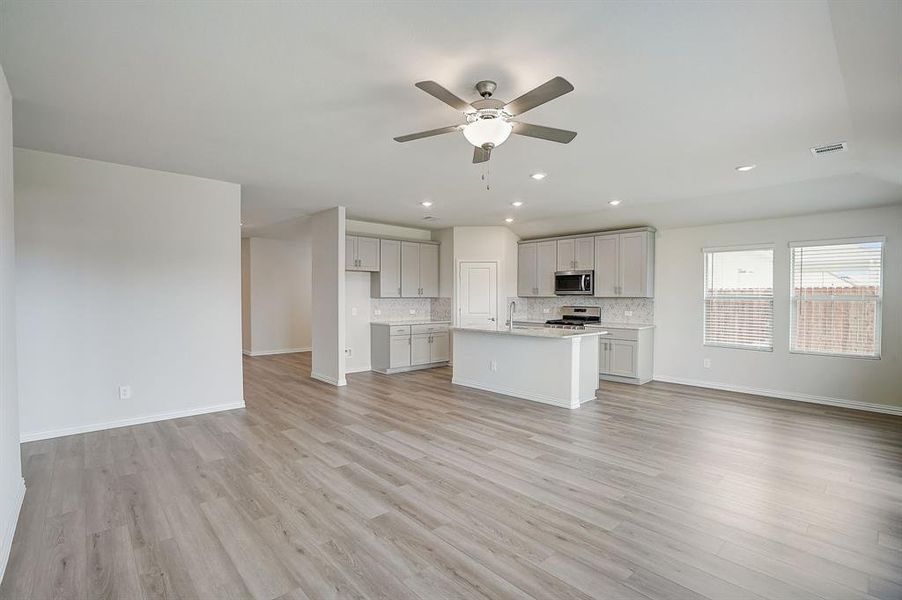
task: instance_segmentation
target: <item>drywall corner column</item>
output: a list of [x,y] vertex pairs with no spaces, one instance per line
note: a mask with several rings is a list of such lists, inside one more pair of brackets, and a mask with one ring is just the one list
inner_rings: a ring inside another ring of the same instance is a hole
[[242,331],[242,350],[244,354],[250,354],[252,350],[252,341],[251,318],[252,311],[251,302],[251,263],[250,238],[241,238],[241,287]]
[[345,296],[345,208],[340,206],[314,214],[311,218],[311,228],[313,233],[312,256],[313,263],[312,276],[313,297],[312,302],[313,325],[312,330],[312,364],[311,377],[338,386],[346,385],[346,369],[344,347],[346,333]]
[[0,582],[5,570],[25,489],[21,472],[18,404],[16,330],[13,166],[12,98],[1,67],[0,69]]

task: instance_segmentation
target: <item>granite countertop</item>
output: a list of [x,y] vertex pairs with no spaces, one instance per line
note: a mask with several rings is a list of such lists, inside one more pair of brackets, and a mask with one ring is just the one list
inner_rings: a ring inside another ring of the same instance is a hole
[[[637,330],[655,328],[654,324],[635,323],[623,322],[625,323],[609,322],[602,322],[604,323],[592,324],[586,326],[593,329],[633,329]],[[540,327],[544,326],[545,321],[538,321],[514,319],[514,326],[520,325],[530,327]]]
[[637,330],[644,329],[651,329],[655,328],[655,324],[633,323],[604,322],[587,326],[591,328],[614,329],[633,329]]
[[415,319],[414,319],[407,320],[385,321],[372,321],[371,324],[376,325],[400,326],[407,325],[420,325],[427,324],[425,325],[440,324],[451,324],[450,320]]
[[517,327],[516,324],[513,330],[504,329],[496,330],[487,330],[456,327],[451,328],[452,331],[472,332],[493,335],[502,335],[522,337],[544,338],[555,339],[569,339],[581,337],[595,337],[606,334],[608,332],[598,329],[588,330],[572,330],[555,328],[533,327]]

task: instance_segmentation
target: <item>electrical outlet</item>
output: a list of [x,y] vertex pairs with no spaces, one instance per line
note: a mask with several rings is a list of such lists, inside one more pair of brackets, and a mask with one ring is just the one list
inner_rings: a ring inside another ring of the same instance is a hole
[[631,317],[633,314],[633,312],[631,311],[624,311],[624,315],[627,317]]
[[132,390],[130,385],[123,385],[119,387],[119,400],[129,400],[132,396]]
[[358,315],[358,311],[357,307],[352,307],[351,310],[351,316],[356,316]]
[[490,362],[490,371],[495,372],[497,372],[497,362],[493,360],[491,361]]
[[380,316],[381,314],[381,310],[379,309],[374,309],[373,312],[374,316]]
[[551,311],[551,309],[549,308],[544,308],[543,310],[543,314],[549,314]]
[[703,361],[703,367],[706,368],[710,368],[711,366],[711,359],[709,358],[704,358]]
[[416,315],[416,309],[409,309],[409,314],[412,315]]

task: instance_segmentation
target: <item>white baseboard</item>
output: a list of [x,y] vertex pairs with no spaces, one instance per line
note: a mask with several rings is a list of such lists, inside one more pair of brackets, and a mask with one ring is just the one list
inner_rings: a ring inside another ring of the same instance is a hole
[[339,380],[329,376],[318,373],[311,373],[311,378],[327,383],[334,386],[343,386],[347,385],[347,381],[343,378]]
[[25,494],[25,483],[24,479],[20,479],[19,484],[14,492],[13,500],[6,515],[6,519],[0,540],[0,582],[2,582],[5,571],[8,561],[19,515]]
[[244,355],[252,357],[272,355],[292,353],[308,352],[312,351],[312,347],[305,347],[301,348],[293,348],[279,349],[256,351],[252,351],[244,350],[242,351]]
[[21,443],[103,430],[167,420],[236,409],[245,408],[245,404],[243,400],[238,402],[194,408],[183,410],[136,417],[111,421],[36,432],[24,433],[20,435]]
[[[480,382],[473,381],[452,376],[452,384],[473,388],[541,403],[569,409],[576,409],[579,405],[572,407],[568,401],[545,395],[502,387],[486,385]],[[594,396],[580,401],[580,403],[586,402],[594,399]]]
[[368,366],[359,367],[348,369],[346,369],[346,374],[364,372],[371,371],[372,369],[370,365],[366,365]]
[[653,379],[661,382],[743,393],[789,400],[854,409],[885,414],[902,415],[902,406],[896,406],[864,402],[860,401],[776,390],[728,384],[661,375],[655,375]]

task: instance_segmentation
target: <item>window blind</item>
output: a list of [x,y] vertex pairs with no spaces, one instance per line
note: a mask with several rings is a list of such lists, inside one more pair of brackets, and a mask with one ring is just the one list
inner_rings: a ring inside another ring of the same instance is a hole
[[773,247],[730,249],[704,249],[705,272],[704,293],[704,344],[760,350],[773,350]]
[[791,351],[797,352],[866,357],[880,357],[880,328],[882,304],[882,266],[883,244],[882,238],[850,242],[791,243],[792,288],[791,293]]

